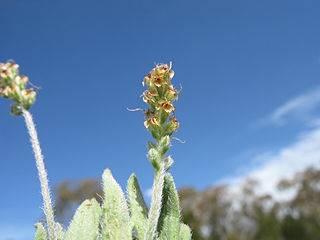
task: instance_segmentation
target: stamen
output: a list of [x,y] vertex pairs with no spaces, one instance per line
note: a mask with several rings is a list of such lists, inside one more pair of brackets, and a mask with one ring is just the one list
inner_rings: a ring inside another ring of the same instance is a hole
[[174,140],[180,141],[179,142],[184,144],[185,143],[187,142],[184,140],[182,140],[176,137],[172,137],[173,141]]
[[131,109],[127,108],[128,111],[146,111],[143,109],[139,108]]

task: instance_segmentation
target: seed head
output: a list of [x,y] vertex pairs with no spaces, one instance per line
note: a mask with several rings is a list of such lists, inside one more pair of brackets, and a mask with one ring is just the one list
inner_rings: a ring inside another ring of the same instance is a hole
[[154,68],[150,71],[148,75],[144,77],[143,84],[149,88],[142,93],[143,101],[147,103],[150,108],[145,111],[145,120],[144,124],[154,137],[159,140],[161,138],[165,136],[171,136],[173,132],[177,130],[179,126],[178,122],[173,115],[175,108],[173,102],[178,99],[179,92],[173,86],[171,82],[174,73],[171,68],[173,64],[159,64]]
[[21,115],[22,111],[21,109],[25,109],[28,110],[35,101],[36,93],[33,89],[26,89],[28,81],[28,77],[19,75],[19,65],[11,61],[6,62],[8,63],[0,63],[0,96],[5,97],[3,98],[8,98],[16,102],[16,104],[12,105],[11,110],[12,115]]

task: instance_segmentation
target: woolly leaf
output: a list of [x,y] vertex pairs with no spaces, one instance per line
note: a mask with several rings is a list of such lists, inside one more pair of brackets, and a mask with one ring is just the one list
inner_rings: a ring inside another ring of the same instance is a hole
[[192,238],[192,236],[190,228],[186,225],[185,224],[181,224],[180,227],[180,229],[179,240],[191,240]]
[[164,159],[165,168],[165,172],[166,171],[170,168],[174,161],[173,160],[169,155],[168,157]]
[[152,148],[156,148],[156,146],[151,142],[147,142],[148,151],[149,150]]
[[163,155],[167,152],[170,147],[170,137],[167,135],[163,137],[159,140],[158,145],[158,151],[159,151],[161,155]]
[[128,180],[127,189],[129,205],[131,215],[130,219],[132,228],[133,228],[138,239],[144,239],[146,229],[148,210],[144,201],[137,178],[135,174],[132,174]]
[[77,210],[71,223],[68,230],[65,235],[65,240],[96,240],[99,233],[99,222],[101,214],[101,209],[99,203],[94,199],[86,200],[81,204]]
[[41,223],[38,223],[34,225],[37,230],[35,236],[35,240],[47,240],[47,238],[48,240],[47,233],[44,227]]
[[164,181],[163,196],[163,202],[160,216],[158,226],[159,239],[163,240],[178,240],[180,233],[180,211],[178,194],[172,177],[170,174],[166,174]]
[[158,171],[160,167],[160,163],[162,158],[160,153],[155,148],[151,148],[150,150],[149,148],[148,154],[148,158],[151,163],[155,169],[156,170]]
[[56,223],[56,231],[58,240],[64,240],[65,238],[65,233],[62,226],[58,223]]
[[111,171],[108,169],[106,169],[103,174],[103,185],[104,195],[103,212],[102,235],[104,239],[121,240],[128,240],[132,239],[132,233],[130,225],[130,220],[129,213],[125,197],[119,185],[113,177]]

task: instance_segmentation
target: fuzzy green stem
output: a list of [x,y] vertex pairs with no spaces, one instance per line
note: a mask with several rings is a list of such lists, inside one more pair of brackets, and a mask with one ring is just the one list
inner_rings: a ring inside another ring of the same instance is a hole
[[23,109],[23,114],[30,138],[36,162],[36,166],[38,171],[39,178],[41,186],[41,192],[43,199],[44,208],[44,212],[46,219],[48,231],[49,239],[52,240],[57,240],[57,234],[56,236],[55,226],[54,215],[50,193],[48,181],[47,174],[44,163],[44,159],[42,153],[34,122],[31,115],[29,111]]
[[162,161],[160,165],[160,166],[159,170],[155,172],[154,183],[153,182],[152,195],[152,199],[148,217],[148,222],[145,236],[144,240],[153,240],[157,239],[157,231],[158,221],[160,216],[162,203],[163,190],[165,173],[165,165],[163,161]]

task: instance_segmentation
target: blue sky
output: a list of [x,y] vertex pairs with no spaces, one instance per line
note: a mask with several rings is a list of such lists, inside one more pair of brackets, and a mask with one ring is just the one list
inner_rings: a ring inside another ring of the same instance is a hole
[[[105,168],[111,168],[116,179],[124,186],[129,175],[133,172],[137,174],[143,189],[147,191],[152,185],[152,168],[146,158],[146,142],[151,139],[143,124],[143,115],[138,112],[129,112],[125,108],[146,107],[140,96],[144,89],[141,83],[144,76],[154,67],[154,63],[172,61],[175,74],[173,82],[177,88],[181,84],[183,89],[176,107],[176,114],[181,123],[180,131],[175,135],[187,143],[174,142],[170,153],[175,161],[172,170],[177,186],[192,186],[201,189],[222,181],[236,183],[247,176],[255,176],[268,183],[320,161],[320,18],[318,1],[228,1],[192,1],[188,0],[162,1],[104,1],[98,0],[34,1],[0,0],[0,62],[13,58],[21,67],[21,73],[30,77],[33,84],[41,86],[36,104],[31,109],[37,125],[52,188],[64,179],[99,178]],[[0,240],[12,235],[17,240],[31,239],[33,232],[32,224],[41,216],[41,196],[33,157],[23,119],[9,115],[9,102],[3,99],[0,103],[1,188],[0,209]],[[271,191],[271,184],[265,184],[265,189]]]

